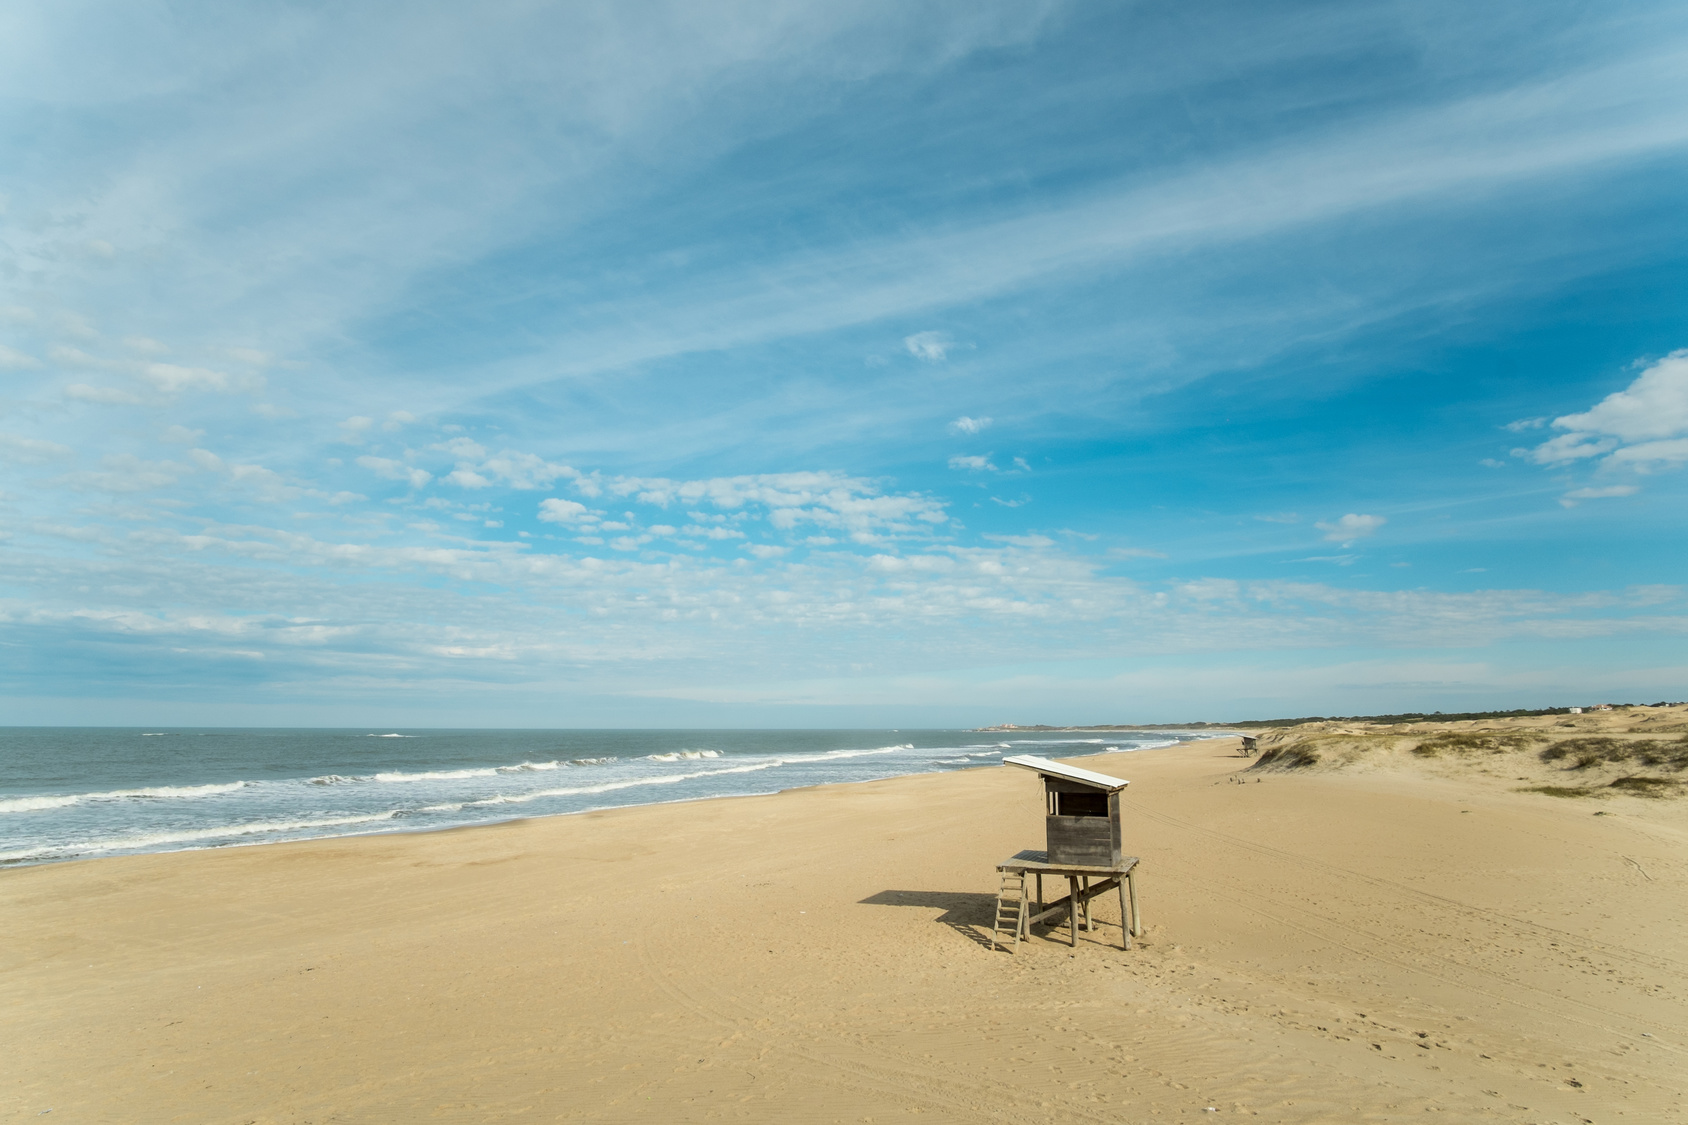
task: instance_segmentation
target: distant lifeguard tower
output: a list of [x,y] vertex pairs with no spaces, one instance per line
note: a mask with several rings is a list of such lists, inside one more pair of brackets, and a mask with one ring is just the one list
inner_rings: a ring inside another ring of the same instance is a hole
[[[1005,757],[1002,763],[1038,772],[1044,784],[1046,816],[1046,851],[1027,850],[998,865],[1000,883],[992,946],[997,944],[1005,924],[1012,924],[1015,944],[1029,935],[1030,927],[1065,912],[1071,925],[1070,943],[1076,946],[1081,912],[1085,930],[1094,929],[1088,903],[1098,895],[1117,889],[1120,897],[1124,949],[1130,950],[1132,935],[1142,936],[1135,875],[1138,858],[1123,855],[1119,794],[1130,782],[1031,755]],[[1045,874],[1067,877],[1070,894],[1054,904],[1044,904],[1042,880]],[[1025,884],[1025,875],[1035,875],[1038,912],[1031,915]]]

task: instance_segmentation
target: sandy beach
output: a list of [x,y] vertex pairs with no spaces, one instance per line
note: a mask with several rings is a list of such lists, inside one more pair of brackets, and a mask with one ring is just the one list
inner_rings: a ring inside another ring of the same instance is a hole
[[[7,1045],[0,1117],[60,1122],[775,1121],[1126,1122],[1237,1117],[1286,1122],[1559,1122],[1682,1121],[1688,1059],[1688,802],[1612,782],[1628,766],[1541,759],[1542,738],[1670,730],[1676,710],[1457,726],[1519,737],[1443,741],[1436,752],[1413,753],[1429,729],[1388,735],[1327,725],[1277,740],[1325,740],[1297,766],[1240,758],[1235,737],[1081,762],[1132,780],[1123,802],[1128,851],[1141,857],[1145,937],[1125,953],[1111,897],[1073,951],[1058,927],[1009,952],[987,947],[998,860],[1043,841],[1036,777],[1004,767],[526,821],[459,830],[94,860],[0,871],[0,1034]],[[1576,798],[1539,790],[1590,787]]]

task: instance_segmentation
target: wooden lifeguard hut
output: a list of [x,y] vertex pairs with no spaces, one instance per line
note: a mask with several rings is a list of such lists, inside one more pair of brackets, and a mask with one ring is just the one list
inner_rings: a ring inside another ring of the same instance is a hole
[[[1004,758],[1002,763],[1038,772],[1043,782],[1045,799],[1046,850],[1026,850],[997,866],[1001,876],[992,946],[1011,915],[1016,944],[1029,934],[1030,926],[1064,913],[1071,923],[1070,942],[1076,946],[1081,912],[1084,929],[1094,929],[1088,904],[1098,895],[1117,889],[1120,899],[1124,949],[1131,949],[1131,936],[1142,934],[1135,877],[1138,858],[1123,855],[1120,794],[1130,782],[1035,756],[1021,755]],[[1043,875],[1065,876],[1069,881],[1070,895],[1047,906],[1043,900]],[[1027,874],[1036,876],[1037,914],[1031,914],[1024,881]]]

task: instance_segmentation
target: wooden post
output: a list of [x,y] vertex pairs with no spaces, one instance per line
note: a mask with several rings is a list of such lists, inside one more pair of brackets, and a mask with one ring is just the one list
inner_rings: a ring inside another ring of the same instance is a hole
[[1127,905],[1127,895],[1126,884],[1129,880],[1129,878],[1120,881],[1117,888],[1120,902],[1122,931],[1123,947],[1126,951],[1130,951],[1132,947],[1132,932],[1135,921]]
[[1070,927],[1070,945],[1076,949],[1081,907],[1079,897],[1078,876],[1068,875],[1070,898],[1069,905]]
[[1132,910],[1132,929],[1134,934],[1140,937],[1143,933],[1143,927],[1138,904],[1138,897],[1136,881],[1136,868],[1135,864],[1125,880],[1129,883],[1129,892]]
[[1086,893],[1084,900],[1084,929],[1088,932],[1095,930],[1092,918],[1090,900],[1088,893],[1090,882],[1089,876],[1081,876],[1081,887]]
[[1045,908],[1045,902],[1043,886],[1043,874],[1040,872],[1036,874],[1037,902],[1039,913]]

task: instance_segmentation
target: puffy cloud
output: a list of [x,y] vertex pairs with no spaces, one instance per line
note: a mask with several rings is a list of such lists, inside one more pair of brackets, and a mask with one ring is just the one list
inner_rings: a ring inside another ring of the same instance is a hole
[[737,513],[757,508],[766,509],[768,522],[777,529],[790,530],[804,523],[843,530],[863,543],[881,535],[923,534],[950,520],[941,501],[917,494],[884,495],[875,482],[830,472],[796,472],[680,481],[663,478],[615,477],[601,482],[577,479],[574,486],[583,494],[592,496],[599,487],[617,496],[633,496],[639,502],[665,508],[673,504],[691,508],[707,505],[721,511]]
[[955,346],[953,339],[944,333],[936,331],[925,331],[908,336],[904,340],[904,345],[909,354],[925,362],[938,363],[945,360],[949,351]]
[[81,401],[106,405],[134,405],[143,403],[143,399],[133,392],[113,387],[98,387],[85,384],[73,384],[65,388],[66,397]]
[[500,482],[518,490],[535,490],[551,488],[558,479],[578,480],[582,475],[570,466],[549,461],[530,453],[511,450],[502,450],[490,456],[482,445],[466,437],[457,437],[430,447],[458,458],[456,470],[445,477],[446,481],[468,488],[484,488]]
[[232,375],[211,369],[154,362],[142,366],[142,377],[161,392],[174,395],[191,390],[199,390],[220,392],[255,391],[262,389],[264,382],[262,378],[254,375]]
[[1619,444],[1615,439],[1608,437],[1597,437],[1584,433],[1571,433],[1558,436],[1532,449],[1513,450],[1514,456],[1522,456],[1539,464],[1554,465],[1600,456],[1614,449]]
[[1688,349],[1676,351],[1647,367],[1629,387],[1608,396],[1588,411],[1556,418],[1552,424],[1555,428],[1580,433],[1609,435],[1627,443],[1666,438],[1688,432]]
[[349,444],[361,444],[363,440],[363,435],[373,424],[373,419],[365,416],[352,416],[337,424],[341,432],[339,440]]
[[1333,522],[1318,521],[1314,526],[1324,532],[1326,541],[1350,541],[1371,535],[1387,522],[1384,517],[1372,515],[1350,513]]
[[[1587,411],[1554,418],[1552,428],[1566,431],[1534,447],[1512,450],[1513,454],[1542,465],[1563,466],[1599,458],[1599,471],[1627,470],[1642,474],[1688,464],[1688,349],[1675,351],[1645,367],[1641,374],[1624,390],[1611,393]],[[1582,500],[1631,495],[1637,490],[1633,485],[1577,488],[1560,497],[1562,506],[1572,507]]]
[[0,345],[0,369],[29,369],[38,368],[42,366],[40,361],[25,353]]
[[1611,394],[1587,411],[1554,418],[1552,428],[1567,431],[1531,449],[1513,451],[1539,464],[1554,465],[1603,456],[1607,467],[1681,464],[1688,458],[1688,397],[1688,348],[1674,352],[1646,367],[1628,388]]
[[988,417],[975,418],[963,415],[949,424],[948,428],[951,433],[959,434],[976,435],[989,427],[992,423],[992,419]]
[[568,525],[578,525],[597,522],[597,514],[579,502],[558,498],[548,498],[540,503],[538,517],[542,521]]
[[193,429],[177,424],[173,424],[164,431],[160,440],[175,444],[192,445],[205,434],[204,430]]
[[0,433],[0,457],[10,461],[28,463],[39,463],[74,456],[74,450],[69,447],[48,441],[4,433]]
[[173,462],[153,462],[145,461],[128,454],[108,456],[102,459],[102,470],[72,474],[64,479],[72,487],[88,491],[116,493],[130,493],[147,491],[172,485],[182,477],[196,471],[190,466]]
[[1688,462],[1688,438],[1678,438],[1670,440],[1652,441],[1623,447],[1613,452],[1606,462],[1612,465],[1629,465],[1640,471],[1645,471],[1648,466],[1673,466]]
[[1560,503],[1567,508],[1575,506],[1579,502],[1584,500],[1622,497],[1632,495],[1639,490],[1637,486],[1629,485],[1617,485],[1601,487],[1584,487],[1566,493],[1560,498]]
[[391,459],[372,456],[360,456],[357,460],[357,464],[374,472],[384,479],[408,481],[413,488],[422,488],[432,479],[432,474],[424,470]]
[[978,471],[996,471],[996,467],[990,462],[988,455],[957,455],[949,458],[948,464],[951,469]]

